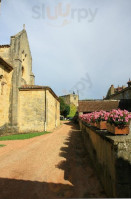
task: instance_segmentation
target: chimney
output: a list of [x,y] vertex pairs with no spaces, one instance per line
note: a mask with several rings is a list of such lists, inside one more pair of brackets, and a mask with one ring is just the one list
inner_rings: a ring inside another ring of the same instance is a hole
[[130,77],[128,83],[127,81],[128,87],[131,87],[131,82]]
[[110,89],[110,93],[112,96],[115,92],[114,85],[111,85]]

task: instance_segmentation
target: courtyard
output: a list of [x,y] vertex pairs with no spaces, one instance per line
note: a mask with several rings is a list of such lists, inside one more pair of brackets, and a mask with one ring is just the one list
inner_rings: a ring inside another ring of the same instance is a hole
[[27,199],[25,198],[32,199],[55,198],[101,198],[106,197],[102,188],[96,176],[92,165],[87,153],[84,148],[83,141],[81,136],[81,132],[78,127],[78,126],[68,121],[64,123],[52,133],[47,134],[26,140],[0,141],[0,145],[1,144],[6,146],[0,148],[0,199],[11,199],[18,198]]

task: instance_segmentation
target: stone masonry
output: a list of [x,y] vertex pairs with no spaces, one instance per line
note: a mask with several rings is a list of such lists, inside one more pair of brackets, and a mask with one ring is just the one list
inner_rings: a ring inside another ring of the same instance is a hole
[[[6,133],[27,132],[42,131],[47,129],[51,130],[60,124],[59,119],[59,102],[58,98],[52,90],[48,87],[35,86],[35,77],[32,71],[32,58],[29,45],[27,34],[25,29],[14,36],[11,37],[10,45],[0,45],[0,111],[1,115],[0,130],[0,134]],[[56,108],[52,109],[54,114],[44,114],[50,111],[49,109],[51,105]],[[47,117],[52,117],[51,122],[47,122],[47,120],[51,120]],[[47,91],[48,95],[43,94]],[[48,101],[48,107],[46,106]]]
[[110,133],[107,131],[102,130],[98,130],[97,128],[91,126],[84,122],[80,120],[80,127],[84,141],[85,146],[88,152],[93,164],[97,174],[103,186],[106,193],[109,198],[131,198],[131,121],[130,124],[130,131],[129,135],[123,135],[119,136],[119,135],[115,136]]

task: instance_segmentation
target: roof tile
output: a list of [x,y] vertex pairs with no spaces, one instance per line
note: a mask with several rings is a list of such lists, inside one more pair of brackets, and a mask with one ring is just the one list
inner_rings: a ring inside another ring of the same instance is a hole
[[11,46],[7,44],[5,45],[0,45],[0,48],[9,48]]
[[115,100],[88,100],[84,101],[79,101],[79,105],[78,110],[80,112],[91,112],[103,110],[106,111],[111,111],[113,109],[118,109],[119,107],[119,101]]

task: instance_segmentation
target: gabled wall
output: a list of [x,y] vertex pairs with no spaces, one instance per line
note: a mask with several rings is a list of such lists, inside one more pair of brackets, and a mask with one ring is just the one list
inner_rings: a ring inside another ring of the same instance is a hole
[[11,111],[10,118],[10,122],[13,128],[16,128],[16,131],[19,131],[18,127],[18,123],[19,97],[18,99],[19,91],[19,87],[24,84],[34,84],[34,77],[32,71],[32,59],[28,41],[27,34],[25,30],[22,30],[21,32],[16,35],[11,37],[10,52],[10,57],[12,64],[14,68],[13,70],[12,81],[11,98],[11,102],[10,113]]
[[34,89],[30,90],[20,90],[19,93],[19,133],[36,132],[51,131],[60,125],[60,104],[58,100],[47,90],[37,90]]

